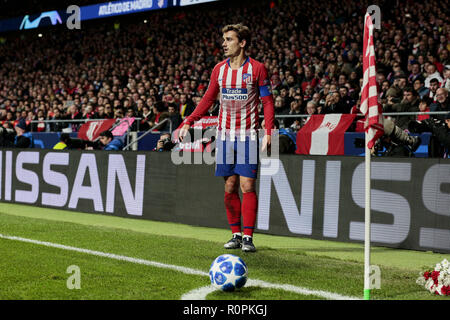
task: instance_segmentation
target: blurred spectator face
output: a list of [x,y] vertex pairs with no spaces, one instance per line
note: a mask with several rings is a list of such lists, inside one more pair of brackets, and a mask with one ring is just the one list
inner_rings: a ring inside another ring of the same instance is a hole
[[[383,82],[385,79],[385,77],[383,73],[377,73],[377,82],[379,83],[383,83]],[[356,76],[356,72],[351,72],[353,73],[351,74],[355,73]]]
[[407,83],[407,79],[405,78],[400,78],[398,81],[398,87],[401,89],[405,88]]
[[283,98],[279,96],[277,97],[276,97],[274,105],[275,108],[282,108],[283,106]]
[[164,102],[170,103],[174,102],[174,98],[173,98],[172,94],[168,94],[164,96],[163,99]]
[[436,92],[436,99],[440,104],[444,103],[448,96],[448,91],[444,88],[438,88]]
[[110,106],[109,104],[105,105],[105,109],[104,107],[105,113],[111,113],[112,111],[111,105]]
[[104,136],[100,136],[99,139],[99,140],[101,143],[101,144],[105,146],[112,141],[112,139],[108,137]]
[[313,101],[317,104],[319,104],[320,98],[320,94],[318,93],[314,93],[313,98],[312,96],[312,101]]
[[414,64],[411,66],[411,70],[412,74],[419,74],[420,70],[420,68],[418,64]]
[[311,96],[313,92],[312,87],[311,85],[307,85],[305,89],[305,94]]
[[347,96],[348,92],[347,88],[345,87],[341,87],[339,90],[340,96],[343,98]]
[[436,92],[439,87],[439,82],[437,81],[430,81],[430,89],[433,93],[437,93]]
[[421,55],[419,55],[418,58],[418,62],[421,66],[424,65],[424,57]]
[[398,63],[394,63],[393,65],[393,69],[394,73],[400,71],[401,71],[400,64]]
[[169,105],[168,107],[168,111],[170,115],[175,114],[176,111],[174,106],[173,105]]
[[[439,55],[440,57],[440,61],[444,61],[448,59],[448,51],[447,49],[443,49],[440,53]],[[445,36],[440,36],[443,37],[444,37],[444,42],[445,40]]]
[[334,104],[338,103],[340,100],[340,94],[338,92],[334,92],[332,95],[331,102]]
[[291,86],[295,84],[295,80],[293,76],[291,75],[289,75],[287,79],[287,83]]
[[71,105],[68,109],[69,113],[73,115],[74,114],[78,111],[76,106],[75,105]]
[[334,52],[330,52],[328,55],[328,60],[329,62],[333,62],[337,59],[335,59],[335,55]]
[[428,66],[426,70],[427,70],[428,75],[431,75],[436,72],[436,66],[434,64],[430,63],[429,65],[428,63]]
[[314,104],[308,103],[306,107],[306,113],[310,115],[315,114],[317,112],[317,108]]
[[445,69],[444,74],[444,79],[450,79],[450,69]]
[[419,109],[421,112],[425,112],[428,106],[426,102],[422,101],[419,103]]
[[299,111],[300,109],[300,105],[298,101],[294,100],[293,102],[292,100],[290,107],[291,111]]
[[423,86],[420,80],[415,80],[413,84],[414,89],[417,91]]
[[403,96],[404,101],[407,102],[412,102],[414,100],[414,96],[413,96],[412,92],[404,91]]
[[306,67],[304,73],[305,71],[305,77],[307,78],[311,78],[312,74],[311,69],[308,67]]
[[382,84],[381,89],[382,91],[386,91],[388,90],[390,86],[388,81],[383,81]]

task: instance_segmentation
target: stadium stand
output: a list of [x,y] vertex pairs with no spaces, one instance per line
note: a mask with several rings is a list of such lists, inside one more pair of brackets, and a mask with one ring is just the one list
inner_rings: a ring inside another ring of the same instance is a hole
[[[72,31],[61,27],[53,27],[37,32],[3,34],[4,41],[0,44],[0,121],[5,128],[12,128],[22,119],[27,120],[109,118],[121,117],[128,113],[143,118],[143,129],[155,124],[155,104],[162,101],[166,109],[172,103],[187,116],[205,92],[213,66],[222,60],[220,28],[227,23],[245,22],[255,32],[249,55],[265,63],[270,75],[278,114],[307,113],[306,106],[309,101],[315,101],[319,113],[336,112],[349,113],[359,106],[360,87],[362,80],[362,55],[363,15],[370,2],[338,1],[313,2],[288,0],[272,1],[268,0],[254,1],[242,0],[231,5],[219,2],[211,6],[196,6],[192,8],[180,8],[147,13],[148,21],[144,23],[144,14],[84,23],[81,30]],[[421,3],[407,1],[400,6],[394,1],[385,0],[376,2],[382,9],[381,29],[375,31],[375,39],[379,92],[385,107],[402,102],[404,89],[416,85],[421,97],[427,96],[433,99],[432,91],[414,82],[419,78],[424,84],[431,75],[439,79],[439,87],[449,86],[449,48],[450,23],[441,2],[432,0]],[[60,123],[46,125],[42,124],[28,125],[32,132],[61,131],[68,124]],[[11,6],[11,10],[3,11],[3,18],[31,12],[22,11],[11,1],[3,0],[2,6]],[[33,10],[60,8],[65,1],[42,2],[34,1]],[[449,97],[445,102],[430,106],[432,110],[450,110]],[[304,121],[291,119],[288,125],[298,131]],[[78,1],[81,6],[102,1]]]

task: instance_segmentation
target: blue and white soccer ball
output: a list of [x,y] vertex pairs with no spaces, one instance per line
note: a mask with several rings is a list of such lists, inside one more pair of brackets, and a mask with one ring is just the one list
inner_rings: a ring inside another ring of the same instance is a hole
[[211,283],[213,286],[223,291],[233,291],[240,288],[244,286],[247,281],[248,270],[246,265],[244,261],[239,257],[231,254],[224,254],[217,257],[212,263],[209,272]]

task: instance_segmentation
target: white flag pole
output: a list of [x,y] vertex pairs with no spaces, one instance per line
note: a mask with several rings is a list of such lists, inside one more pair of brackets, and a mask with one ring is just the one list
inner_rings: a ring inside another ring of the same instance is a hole
[[371,151],[368,147],[369,138],[367,132],[365,135],[365,147],[366,151],[365,156],[365,230],[364,253],[364,300],[370,300],[370,244],[371,238],[370,234],[371,228]]

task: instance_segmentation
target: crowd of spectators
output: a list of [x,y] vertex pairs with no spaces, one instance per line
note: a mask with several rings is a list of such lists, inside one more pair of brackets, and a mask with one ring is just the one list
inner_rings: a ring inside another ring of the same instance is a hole
[[[13,127],[23,118],[31,131],[60,131],[67,127],[76,132],[78,124],[34,122],[30,120],[86,119],[121,118],[125,116],[140,117],[139,130],[147,130],[170,116],[174,129],[194,109],[206,90],[212,68],[223,59],[221,29],[226,24],[242,22],[250,27],[254,34],[249,55],[265,64],[271,78],[276,115],[331,113],[348,113],[357,112],[362,81],[362,53],[363,17],[370,3],[366,1],[337,0],[327,1],[262,0],[258,1],[241,0],[228,3],[219,2],[212,6],[198,6],[149,13],[149,20],[121,20],[82,26],[81,30],[68,30],[61,27],[42,31],[42,37],[31,35],[8,37],[0,46],[0,122],[5,127]],[[434,0],[421,2],[381,0],[375,3],[381,7],[381,30],[375,30],[375,49],[380,100],[385,111],[449,111],[450,68],[449,49],[450,24],[444,3]],[[304,124],[304,118],[280,120],[280,126],[297,130]],[[217,103],[210,108],[210,115],[218,115]],[[396,123],[406,130],[407,119]],[[165,125],[156,129],[168,130]]]

